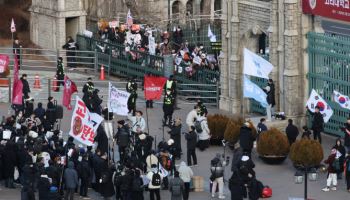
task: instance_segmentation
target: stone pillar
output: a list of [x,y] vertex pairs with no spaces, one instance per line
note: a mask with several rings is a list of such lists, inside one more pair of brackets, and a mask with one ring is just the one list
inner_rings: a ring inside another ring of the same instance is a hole
[[239,15],[239,0],[232,0],[232,15],[230,21],[231,28],[230,41],[231,48],[228,73],[229,77],[229,96],[231,101],[231,105],[230,112],[237,114],[242,113],[242,95],[243,97],[242,88],[242,71],[241,60],[240,39],[240,33],[239,28],[240,24]]
[[279,69],[278,54],[278,50],[277,52],[278,46],[278,0],[272,0],[271,4],[270,25],[268,29],[269,45],[269,61],[274,67],[272,72],[270,76],[274,81],[275,85],[275,94],[276,106],[276,110],[281,110],[279,101],[280,97],[280,93],[278,92],[282,89],[280,86],[279,75],[280,67]]
[[57,11],[61,12],[64,11],[65,11],[65,0],[58,0],[57,3]]
[[300,11],[300,4],[298,0],[285,0],[284,4],[285,22],[284,37],[285,66],[283,74],[284,78],[284,85],[285,95],[284,99],[285,103],[285,111],[287,116],[297,116],[301,114],[303,109],[302,103],[301,76],[300,67],[301,63],[300,54],[300,38],[298,31],[300,27],[300,17],[298,14]]
[[66,25],[65,18],[57,18],[56,21],[56,41],[53,48],[56,49],[61,49],[61,47],[65,44],[66,40]]
[[228,64],[229,55],[231,44],[229,43],[230,31],[230,26],[228,22],[229,18],[230,17],[232,12],[230,7],[228,1],[221,1],[222,5],[221,26],[222,50],[220,54],[220,89],[221,93],[219,107],[224,110],[228,111],[230,103],[229,98],[229,89],[228,74],[229,62]]

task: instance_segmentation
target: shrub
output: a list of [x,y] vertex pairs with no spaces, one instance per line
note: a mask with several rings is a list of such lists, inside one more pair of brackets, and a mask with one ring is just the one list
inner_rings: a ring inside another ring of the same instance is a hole
[[244,120],[242,117],[238,116],[231,118],[228,123],[224,132],[224,139],[230,143],[232,145],[233,145],[237,142],[239,138],[240,130],[241,127],[244,122]]
[[319,165],[323,159],[323,150],[321,145],[318,141],[314,140],[306,139],[301,139],[294,143],[291,147],[290,153],[289,155],[291,160],[295,166],[308,166],[310,167]]
[[207,116],[208,126],[210,130],[211,136],[212,134],[212,139],[220,139],[220,140],[224,138],[224,133],[229,119],[227,116],[219,114],[215,114],[213,115],[209,115]]
[[258,143],[257,144],[257,151],[261,156],[272,155],[281,156],[287,156],[290,148],[287,136],[281,132],[281,131],[276,128],[273,127],[260,134]]

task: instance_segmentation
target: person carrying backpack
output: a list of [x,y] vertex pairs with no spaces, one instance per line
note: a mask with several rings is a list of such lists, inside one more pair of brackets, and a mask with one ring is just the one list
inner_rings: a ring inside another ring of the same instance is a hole
[[147,173],[147,177],[150,181],[148,185],[148,189],[150,193],[150,200],[154,200],[154,195],[156,195],[157,200],[160,200],[160,192],[161,184],[163,177],[160,171],[159,170],[158,166],[153,164],[151,167],[152,168],[150,172]]
[[207,118],[205,117],[203,112],[200,112],[197,120],[195,123],[195,127],[198,137],[198,141],[197,145],[200,150],[203,151],[207,148],[209,147],[210,141],[210,131],[208,125]]
[[[333,148],[331,151],[331,153],[328,158],[328,159],[323,162],[327,164],[328,164],[328,168],[327,185],[326,187],[321,190],[325,192],[331,191],[330,190],[330,189],[334,191],[338,188],[336,188],[337,184],[337,161],[336,163],[337,150]],[[331,185],[333,182],[333,187],[331,187]]]
[[224,187],[224,168],[222,164],[221,155],[222,154],[217,154],[215,158],[211,160],[211,165],[210,169],[211,173],[210,180],[212,182],[211,195],[213,199],[215,196],[216,190],[218,185],[219,191],[218,199],[225,199],[225,197],[223,193]]
[[179,176],[179,172],[177,171],[175,171],[174,176],[174,178],[170,180],[169,185],[169,189],[171,193],[171,200],[182,200],[183,193],[184,189],[184,183]]

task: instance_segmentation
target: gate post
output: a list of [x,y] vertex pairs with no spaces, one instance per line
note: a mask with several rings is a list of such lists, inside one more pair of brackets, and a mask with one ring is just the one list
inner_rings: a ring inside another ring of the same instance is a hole
[[48,97],[52,96],[51,95],[51,80],[52,79],[48,78]]
[[110,74],[111,62],[111,54],[109,54],[108,65],[108,78],[110,78]]
[[219,107],[219,103],[220,99],[219,101],[220,95],[220,84],[218,80],[216,83],[216,105],[218,109]]
[[98,59],[97,61],[98,57],[97,59],[98,53],[97,55],[97,50],[95,47],[94,54],[94,60],[95,58],[94,63],[95,74],[97,74],[98,66]]
[[9,91],[8,95],[9,93],[9,103],[11,103],[12,97],[11,92],[12,94],[11,85],[12,85],[11,82],[11,78],[8,78],[9,86],[8,85]]

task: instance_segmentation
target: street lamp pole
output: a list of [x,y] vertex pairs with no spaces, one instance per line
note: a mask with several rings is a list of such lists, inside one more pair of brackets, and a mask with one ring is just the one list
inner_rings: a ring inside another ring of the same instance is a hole
[[304,199],[307,200],[308,199],[307,196],[307,191],[308,179],[307,174],[308,176],[308,171],[305,167],[304,172]]
[[168,0],[168,27],[167,28],[169,32],[170,30],[170,22],[171,18],[170,13],[171,9],[170,11],[170,0]]

